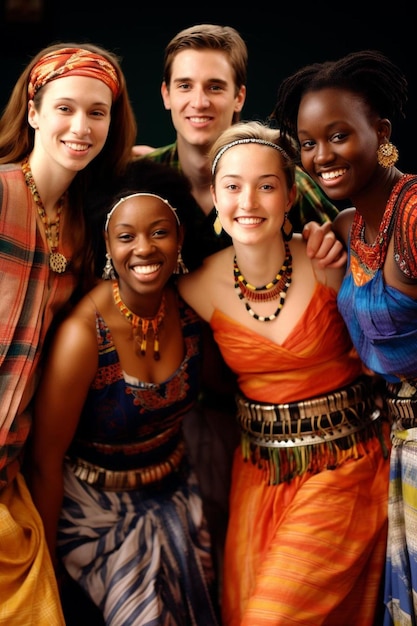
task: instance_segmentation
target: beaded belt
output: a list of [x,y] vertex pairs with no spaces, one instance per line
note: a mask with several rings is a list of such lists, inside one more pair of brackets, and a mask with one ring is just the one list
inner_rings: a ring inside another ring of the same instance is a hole
[[380,413],[371,403],[371,392],[368,386],[362,380],[330,394],[295,403],[271,404],[253,402],[239,395],[237,397],[237,417],[244,434],[248,436],[251,443],[261,447],[273,448],[306,446],[339,439],[360,431],[369,426],[380,417]]
[[139,469],[123,471],[115,471],[106,469],[79,458],[73,459],[66,457],[66,462],[76,477],[85,482],[95,487],[105,490],[113,491],[134,490],[160,481],[179,468],[185,452],[185,445],[182,440],[174,451],[164,462]]

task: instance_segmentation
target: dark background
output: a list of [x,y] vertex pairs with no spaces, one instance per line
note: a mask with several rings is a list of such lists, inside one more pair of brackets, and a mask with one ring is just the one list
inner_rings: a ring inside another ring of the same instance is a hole
[[284,77],[307,63],[337,58],[351,51],[369,48],[379,49],[400,66],[409,81],[409,100],[406,120],[394,127],[393,139],[400,151],[399,167],[410,173],[417,172],[416,144],[417,132],[417,94],[416,47],[417,31],[414,19],[399,2],[392,2],[390,11],[384,10],[379,2],[356,7],[350,2],[338,8],[339,3],[310,3],[307,8],[301,4],[286,2],[274,5],[254,4],[248,9],[239,4],[237,9],[196,9],[179,7],[164,9],[161,4],[132,0],[110,1],[111,10],[105,8],[103,0],[66,0],[0,0],[0,109],[4,107],[17,77],[33,55],[45,46],[58,41],[94,42],[119,54],[138,123],[137,142],[159,146],[172,142],[175,137],[168,112],[164,110],[160,93],[164,47],[179,30],[197,23],[208,22],[235,26],[246,42],[249,50],[248,93],[241,119],[265,119],[273,109],[277,87]]

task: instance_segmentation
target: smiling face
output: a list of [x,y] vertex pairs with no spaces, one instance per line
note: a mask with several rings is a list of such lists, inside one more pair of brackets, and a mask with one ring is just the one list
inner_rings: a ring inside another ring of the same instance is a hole
[[298,137],[300,142],[302,164],[306,170],[332,200],[354,199],[376,176],[381,174],[377,164],[377,150],[384,136],[389,136],[389,127],[386,122],[370,112],[369,108],[359,95],[346,90],[328,88],[306,93],[301,100],[298,113]]
[[40,91],[41,103],[36,110],[33,100],[29,101],[28,119],[35,132],[35,138],[33,158],[44,163],[50,168],[56,163],[75,173],[85,168],[101,151],[107,139],[111,119],[112,93],[109,87],[99,79],[82,76],[67,76],[50,81]]
[[296,187],[289,189],[285,172],[283,168],[283,156],[274,148],[254,143],[237,145],[230,148],[221,156],[216,169],[215,185],[213,189],[213,198],[222,225],[225,231],[236,241],[250,244],[263,243],[268,239],[275,239],[279,235],[285,218],[285,214],[290,208],[295,196]]
[[192,145],[211,146],[223,130],[230,126],[235,112],[241,111],[244,103],[246,90],[243,85],[236,94],[236,86],[232,67],[226,54],[221,51],[213,50],[199,50],[189,49],[179,52],[175,57],[172,65],[170,85],[163,84],[161,90],[165,108],[171,111],[172,121],[177,133],[184,142]]
[[182,243],[182,231],[178,225],[174,212],[163,200],[152,196],[133,196],[120,203],[110,217],[106,234],[106,248],[112,259],[113,265],[119,277],[120,289],[124,294],[123,299],[129,307],[130,300],[137,294],[145,295],[160,294],[176,268],[179,249]]

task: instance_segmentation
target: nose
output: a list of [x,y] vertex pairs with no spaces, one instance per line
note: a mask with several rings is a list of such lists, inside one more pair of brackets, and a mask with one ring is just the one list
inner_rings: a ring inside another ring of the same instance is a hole
[[72,125],[72,132],[79,136],[83,136],[87,135],[91,133],[91,129],[89,125],[88,117],[84,113],[80,113],[73,116]]
[[257,207],[258,205],[256,197],[256,192],[253,188],[245,187],[242,191],[240,197],[240,201],[239,205],[242,210],[246,211],[250,211]]
[[203,87],[197,87],[193,91],[193,95],[192,104],[194,107],[199,109],[203,108],[207,108],[210,104],[210,100],[207,95]]
[[145,235],[137,235],[134,241],[133,251],[136,256],[146,256],[152,253],[154,249],[154,244],[152,239]]
[[334,159],[334,151],[332,147],[331,143],[326,141],[327,142],[321,142],[316,144],[315,154],[314,157],[315,162],[322,165],[323,164],[330,162]]

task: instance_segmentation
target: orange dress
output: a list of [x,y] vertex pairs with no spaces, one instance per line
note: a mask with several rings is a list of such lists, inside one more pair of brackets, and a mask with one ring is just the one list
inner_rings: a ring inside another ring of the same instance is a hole
[[[246,444],[235,451],[230,499],[230,514],[226,543],[222,598],[223,626],[288,626],[292,624],[300,626],[372,626],[375,618],[384,565],[387,524],[388,466],[389,424],[382,425],[365,439],[350,440],[346,446],[335,446],[333,441],[309,446],[314,452],[305,456],[306,446],[291,448],[298,469],[292,477],[271,484],[271,464],[280,462],[276,456],[267,460],[260,453],[254,462]],[[330,393],[355,381],[361,375],[361,364],[352,348],[348,333],[338,312],[335,291],[318,283],[309,306],[289,337],[280,346],[254,333],[216,310],[210,323],[225,360],[237,374],[241,392],[254,402],[290,403]],[[383,433],[385,445],[380,445]],[[330,464],[328,452],[332,448]]]

